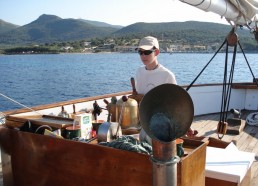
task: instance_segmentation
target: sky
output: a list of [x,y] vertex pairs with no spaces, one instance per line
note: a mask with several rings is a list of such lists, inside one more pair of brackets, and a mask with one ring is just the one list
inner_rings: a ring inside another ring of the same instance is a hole
[[55,15],[63,19],[70,18],[104,22],[108,24],[126,26],[139,22],[153,23],[160,22],[175,22],[194,21],[213,22],[217,23],[228,24],[226,20],[218,15],[213,13],[204,11],[181,2],[177,0],[110,0],[43,0],[39,1],[35,0],[0,0],[0,19],[7,22],[21,26],[28,24],[36,19],[43,14]]

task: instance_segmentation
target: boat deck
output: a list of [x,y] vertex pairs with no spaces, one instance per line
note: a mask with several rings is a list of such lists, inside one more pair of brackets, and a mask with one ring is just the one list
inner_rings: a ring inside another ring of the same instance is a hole
[[[258,180],[258,147],[257,149],[258,143],[258,127],[256,126],[251,126],[246,124],[245,127],[242,132],[238,135],[227,134],[221,139],[224,141],[229,142],[234,141],[234,142],[239,150],[242,151],[251,152],[255,153],[255,159],[252,165],[252,169],[251,182],[250,186],[257,186]],[[198,130],[198,136],[212,137],[218,139],[217,132],[216,134],[217,126],[220,116],[220,114],[210,114],[212,115],[207,115],[199,116],[195,117],[193,122],[191,126],[193,130]],[[249,114],[253,112],[258,112],[256,111],[242,111],[242,114],[241,119],[245,120],[248,115]],[[229,114],[228,118],[232,117]]]
[[[256,154],[254,163],[253,163],[252,167],[251,184],[249,185],[253,186],[257,185],[258,181],[258,147],[257,149],[258,143],[258,127],[254,126],[246,125],[242,132],[238,135],[232,135],[226,134],[223,138],[222,140],[228,142],[235,141],[236,145],[240,151],[252,152]],[[194,119],[191,127],[195,130],[198,130],[198,136],[202,136],[211,137],[218,139],[218,137],[216,131],[217,126],[220,116],[219,114],[210,114],[208,115],[196,116]],[[245,111],[241,113],[243,121],[248,115],[249,114],[257,111]],[[3,183],[2,167],[0,163],[0,186],[4,185],[3,184]]]

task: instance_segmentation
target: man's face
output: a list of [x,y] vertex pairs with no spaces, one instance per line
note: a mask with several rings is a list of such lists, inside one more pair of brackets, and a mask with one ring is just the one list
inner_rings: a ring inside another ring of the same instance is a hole
[[156,60],[156,56],[158,55],[157,49],[153,49],[149,50],[139,49],[138,52],[142,61],[144,65],[148,66],[150,64],[155,60]]

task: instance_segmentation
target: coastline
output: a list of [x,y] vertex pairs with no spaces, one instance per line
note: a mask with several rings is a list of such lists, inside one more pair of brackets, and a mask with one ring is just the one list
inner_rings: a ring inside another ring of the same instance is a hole
[[[6,55],[46,55],[51,54],[55,55],[68,54],[135,54],[138,52],[121,52],[115,51],[117,52],[107,51],[103,51],[99,52],[67,52],[49,53],[18,53],[6,54],[0,53],[0,57],[2,54],[3,56]],[[169,55],[178,54],[213,54],[216,52],[214,51],[174,51],[172,52],[160,52],[160,54],[171,54]],[[247,54],[258,54],[256,53],[258,52],[250,50],[252,51],[243,51]],[[225,53],[225,51],[221,51],[217,53]],[[233,53],[233,51],[229,51],[228,53]],[[237,51],[237,53],[242,53],[241,51]]]

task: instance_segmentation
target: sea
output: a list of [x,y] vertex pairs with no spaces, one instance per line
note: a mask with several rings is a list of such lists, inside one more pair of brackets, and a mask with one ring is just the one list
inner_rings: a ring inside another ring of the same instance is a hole
[[[139,55],[136,53],[105,53],[83,54],[48,54],[0,55],[0,111],[4,111],[22,108],[21,104],[29,107],[56,102],[65,101],[79,98],[132,90],[130,78],[135,76],[136,69],[142,65]],[[158,57],[158,61],[164,66],[172,71],[175,75],[179,85],[187,85],[191,83],[197,78],[194,84],[215,83],[222,83],[225,71],[229,74],[233,58],[231,54],[219,53],[216,55],[213,53],[161,53]],[[237,53],[235,62],[233,82],[249,82],[253,81],[253,76],[258,78],[258,54],[249,54]]]

